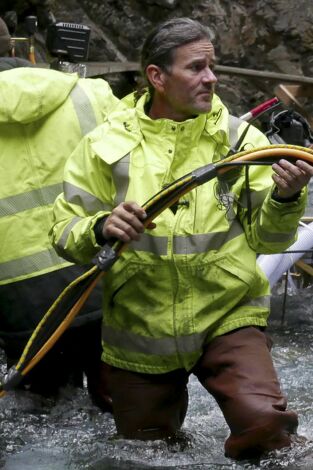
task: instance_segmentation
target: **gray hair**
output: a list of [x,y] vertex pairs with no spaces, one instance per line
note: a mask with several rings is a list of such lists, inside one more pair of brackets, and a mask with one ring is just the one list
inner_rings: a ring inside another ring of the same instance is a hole
[[203,39],[207,39],[211,42],[211,36],[208,28],[197,21],[189,18],[181,17],[183,18],[175,18],[168,20],[157,26],[150,32],[143,45],[141,55],[141,67],[143,75],[145,76],[145,70],[149,64],[154,64],[165,70],[169,71],[174,59],[174,54],[176,49],[181,46],[189,43]]

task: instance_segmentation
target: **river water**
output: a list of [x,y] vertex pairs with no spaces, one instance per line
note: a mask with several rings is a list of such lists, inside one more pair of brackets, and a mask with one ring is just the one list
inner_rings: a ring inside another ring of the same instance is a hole
[[[284,324],[281,324],[283,305],[283,294],[278,291],[272,298],[272,312],[269,330],[274,340],[273,356],[281,381],[283,389],[289,398],[289,407],[299,412],[299,437],[288,450],[277,451],[258,462],[246,462],[237,463],[223,456],[223,444],[228,432],[221,413],[214,401],[192,377],[189,384],[190,403],[181,438],[176,443],[127,441],[116,437],[113,419],[110,415],[101,413],[90,401],[86,390],[64,389],[56,402],[27,392],[11,392],[0,400],[0,468],[7,470],[76,470],[85,469],[96,470],[107,469],[111,470],[176,469],[236,470],[245,469],[313,469],[313,409],[312,405],[313,383],[313,308],[312,301],[313,287],[290,291],[286,301]],[[3,356],[0,356],[1,375],[5,372]]]

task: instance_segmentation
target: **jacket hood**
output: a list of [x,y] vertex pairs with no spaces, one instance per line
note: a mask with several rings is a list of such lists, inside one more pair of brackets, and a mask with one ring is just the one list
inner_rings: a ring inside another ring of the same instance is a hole
[[38,120],[58,108],[66,99],[76,84],[79,79],[76,74],[68,74],[50,69],[32,68],[21,67],[16,69],[8,70],[0,73],[0,123],[29,123]]

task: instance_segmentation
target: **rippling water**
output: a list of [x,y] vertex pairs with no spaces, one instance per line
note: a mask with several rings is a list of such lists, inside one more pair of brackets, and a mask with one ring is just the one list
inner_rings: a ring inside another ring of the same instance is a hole
[[[236,463],[223,456],[223,443],[228,433],[227,427],[219,410],[213,399],[209,397],[195,379],[190,379],[190,405],[183,429],[185,437],[172,444],[161,441],[151,442],[128,441],[116,438],[113,418],[108,414],[103,414],[91,403],[85,390],[64,389],[56,402],[23,392],[10,393],[0,400],[0,468],[7,470],[76,470],[85,469],[96,470],[107,469],[111,470],[136,469],[200,469],[213,470],[234,469],[302,469],[313,470],[313,410],[312,406],[313,384],[313,309],[312,300],[313,288],[307,288],[288,296],[286,308],[284,325],[281,325],[282,307],[283,297],[278,294],[273,296],[270,331],[274,340],[273,355],[283,388],[289,398],[289,407],[298,411],[300,420],[299,433],[304,439],[298,438],[291,449],[274,452],[267,458],[257,462],[246,462]],[[4,373],[3,356],[0,356],[1,375]]]

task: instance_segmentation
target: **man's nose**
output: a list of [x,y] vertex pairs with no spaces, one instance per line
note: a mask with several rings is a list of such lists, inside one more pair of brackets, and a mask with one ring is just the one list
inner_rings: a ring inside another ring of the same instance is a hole
[[205,81],[207,83],[215,83],[217,82],[217,78],[216,76],[210,67],[207,67],[203,76],[203,81]]

